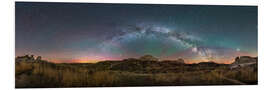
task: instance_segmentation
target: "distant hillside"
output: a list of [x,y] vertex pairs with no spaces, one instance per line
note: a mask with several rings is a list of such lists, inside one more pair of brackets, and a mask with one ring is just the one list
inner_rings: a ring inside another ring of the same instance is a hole
[[[184,60],[180,59],[176,60],[160,60],[150,55],[143,56],[139,58],[131,58],[125,59],[121,61],[103,61],[96,63],[52,63],[41,59],[41,57],[37,57],[26,55],[27,56],[16,57],[15,70],[15,83],[16,88],[50,87],[96,87],[105,86],[103,87],[112,86],[168,86],[191,85],[228,85],[257,84],[257,64],[246,65],[249,63],[254,63],[254,58],[250,57],[242,57],[236,58],[235,63],[231,64],[220,64],[213,62],[202,62],[194,64],[185,64]],[[231,68],[234,66],[241,66],[236,68]]]

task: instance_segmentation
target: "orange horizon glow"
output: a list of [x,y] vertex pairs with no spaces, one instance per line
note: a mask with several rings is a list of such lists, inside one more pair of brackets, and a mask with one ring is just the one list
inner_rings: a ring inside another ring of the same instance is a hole
[[[45,60],[47,61],[55,63],[95,63],[103,61],[111,61],[109,60]],[[232,59],[231,60],[227,60],[219,62],[212,60],[184,60],[186,64],[196,64],[202,62],[214,62],[220,64],[230,64],[234,62],[236,60]],[[122,61],[121,59],[120,61]]]
[[220,64],[230,64],[234,62],[236,60],[232,59],[231,60],[227,60],[220,62],[212,60],[185,60],[185,63],[188,64],[196,64],[202,62],[214,62]]
[[102,60],[47,60],[47,61],[55,63],[96,63],[102,61],[104,60]]
[[[113,61],[118,60],[122,61],[124,59],[110,59],[106,58],[108,59],[103,58],[101,59],[102,58],[91,59],[87,57],[82,57],[78,59],[66,60],[60,59],[44,58],[43,59],[43,60],[54,63],[96,63],[102,61]],[[202,62],[214,62],[220,64],[230,64],[234,62],[235,60],[235,58],[231,58],[229,59],[218,59],[214,60],[200,59],[184,59],[184,62],[187,64],[194,64]],[[249,56],[254,57],[258,57],[258,55],[246,55]],[[163,60],[162,58],[161,62]],[[172,60],[174,60],[173,58]]]

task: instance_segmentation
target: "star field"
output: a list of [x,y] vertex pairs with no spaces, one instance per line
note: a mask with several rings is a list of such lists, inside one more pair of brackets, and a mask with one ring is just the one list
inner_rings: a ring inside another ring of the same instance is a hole
[[16,44],[16,56],[31,54],[43,56],[45,59],[56,62],[93,62],[105,60],[119,60],[134,57],[139,57],[146,54],[152,55],[161,59],[174,59],[183,58],[188,62],[213,61],[221,63],[230,63],[235,57],[240,55],[257,56],[257,6],[231,6],[197,5],[155,5],[133,4],[114,4],[84,3],[46,3],[16,2],[15,14]]

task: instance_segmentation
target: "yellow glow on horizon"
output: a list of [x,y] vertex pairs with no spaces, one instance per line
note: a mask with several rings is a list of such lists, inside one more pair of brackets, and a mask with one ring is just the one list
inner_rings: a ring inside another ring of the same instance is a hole
[[194,64],[202,62],[214,62],[220,64],[230,64],[234,62],[234,59],[228,60],[229,59],[223,60],[204,60],[206,59],[201,60],[195,59],[197,60],[185,60],[185,63],[190,64]]
[[[46,58],[44,58],[44,60],[55,63],[96,63],[101,61],[110,60],[123,60],[121,59],[111,59],[107,58],[107,59],[104,58],[100,59],[102,58],[97,58],[81,57],[81,58],[69,60],[54,59],[50,58],[52,59]],[[208,62],[212,61],[216,63],[223,64],[230,64],[234,62],[235,60],[235,58],[221,59],[210,60],[201,58],[198,58],[194,59],[184,59],[185,61],[185,63],[189,64],[193,64],[203,62]],[[259,56],[256,54],[250,54],[248,55],[245,56],[257,57]],[[244,56],[246,55],[238,55],[240,56]]]
[[76,62],[81,63],[96,63],[100,61],[101,60],[74,60],[75,64]]
[[103,61],[101,60],[47,60],[47,61],[55,63],[96,63],[100,61]]

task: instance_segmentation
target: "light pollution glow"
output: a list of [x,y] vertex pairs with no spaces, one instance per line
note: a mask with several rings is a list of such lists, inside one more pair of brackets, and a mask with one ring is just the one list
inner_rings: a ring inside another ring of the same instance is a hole
[[93,63],[106,60],[120,60],[128,58],[138,58],[144,55],[149,54],[154,56],[162,60],[175,60],[182,57],[186,63],[196,63],[204,61],[213,61],[219,63],[229,63],[233,62],[235,57],[240,56],[257,56],[257,7],[247,6],[222,6],[200,5],[143,5],[121,4],[91,4],[39,3],[25,3],[21,2],[16,4],[15,23],[15,34],[16,42],[15,44],[16,56],[21,56],[27,54],[39,55],[46,60],[57,63]]

